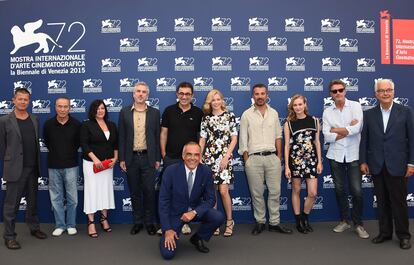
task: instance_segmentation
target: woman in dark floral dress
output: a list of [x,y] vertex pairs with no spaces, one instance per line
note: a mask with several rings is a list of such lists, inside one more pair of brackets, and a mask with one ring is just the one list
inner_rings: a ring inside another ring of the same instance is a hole
[[[308,115],[306,98],[302,95],[297,94],[292,97],[288,107],[288,116],[287,121],[284,125],[285,147],[285,175],[292,183],[292,205],[295,217],[297,230],[302,233],[314,232],[308,221],[308,216],[312,208],[317,194],[317,175],[322,172],[321,146],[320,145],[320,128],[318,119]],[[301,183],[306,178],[307,193],[307,197],[305,201],[302,216],[300,214],[300,200]]]
[[[222,199],[226,217],[226,226],[223,236],[228,237],[233,234],[234,223],[232,216],[232,203],[229,191],[229,184],[233,184],[234,178],[231,162],[233,151],[237,142],[237,132],[235,115],[227,110],[224,101],[223,93],[216,89],[212,89],[207,96],[203,108],[204,116],[201,123],[200,138],[200,145],[204,153],[202,158],[202,162],[210,167],[213,174],[214,182],[218,187]],[[219,235],[219,229],[217,229],[214,235]]]

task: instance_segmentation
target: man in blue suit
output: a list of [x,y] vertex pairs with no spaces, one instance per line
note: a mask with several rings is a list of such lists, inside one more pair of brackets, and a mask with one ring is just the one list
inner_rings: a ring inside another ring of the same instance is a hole
[[377,206],[379,218],[379,235],[371,240],[376,244],[392,239],[393,229],[393,218],[397,237],[400,241],[400,248],[407,249],[411,248],[410,239],[408,214],[406,198],[407,196],[407,178],[414,174],[414,125],[413,114],[410,108],[401,105],[394,102],[394,84],[392,80],[388,79],[380,79],[375,81],[375,94],[380,104],[364,113],[364,122],[361,136],[360,151],[360,168],[363,174],[373,174],[374,190],[377,200]]
[[215,194],[211,170],[207,166],[200,164],[201,156],[201,148],[196,142],[189,142],[183,147],[182,157],[184,161],[167,167],[164,173],[160,190],[159,199],[159,213],[161,225],[163,233],[160,243],[160,252],[164,259],[171,259],[174,257],[181,229],[184,224],[194,220],[201,222],[199,230],[191,237],[190,242],[195,246],[197,250],[203,253],[209,252],[209,249],[204,245],[204,241],[208,241],[211,237],[216,229],[224,222],[224,217],[222,213],[213,208],[215,203]]

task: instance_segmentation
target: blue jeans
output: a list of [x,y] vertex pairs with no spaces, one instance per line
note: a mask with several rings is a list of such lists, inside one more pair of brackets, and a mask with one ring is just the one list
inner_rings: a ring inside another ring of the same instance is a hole
[[340,209],[341,220],[345,221],[349,219],[349,205],[348,196],[345,192],[345,179],[348,175],[348,181],[350,192],[352,196],[352,203],[353,205],[351,213],[351,217],[354,225],[362,225],[362,221],[361,219],[363,206],[362,187],[361,189],[362,181],[362,177],[359,166],[359,161],[345,162],[342,163],[329,159],[332,175],[335,186],[336,197],[339,209]]
[[[52,207],[54,214],[56,224],[56,228],[60,228],[65,230],[68,228],[75,228],[76,224],[76,210],[78,198],[77,187],[78,167],[71,167],[73,168],[55,169],[49,168],[49,192],[51,200]],[[66,219],[65,216],[65,198],[66,200]]]

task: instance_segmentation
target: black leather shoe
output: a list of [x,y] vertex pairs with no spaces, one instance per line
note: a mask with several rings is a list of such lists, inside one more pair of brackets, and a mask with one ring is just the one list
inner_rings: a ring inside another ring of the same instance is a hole
[[143,224],[133,224],[135,225],[131,228],[130,233],[132,235],[134,235],[140,232],[141,229],[143,229]]
[[209,250],[204,244],[203,240],[198,237],[197,234],[195,234],[190,238],[190,242],[195,246],[198,251],[204,253],[208,253],[209,251]]
[[259,234],[263,231],[264,231],[265,227],[265,224],[257,223],[256,223],[254,228],[251,233],[254,235],[258,235]]
[[152,224],[148,224],[150,225],[146,225],[146,229],[148,234],[151,235],[155,235],[156,233],[156,227]]
[[377,236],[372,239],[372,243],[377,244],[379,244],[392,239],[392,236],[384,236],[380,234],[380,235]]
[[[298,232],[305,234],[309,233],[308,232],[304,225],[302,221],[300,221],[300,222],[296,224],[296,228]],[[269,226],[269,230],[270,232],[270,228]]]
[[269,231],[272,232],[278,232],[284,234],[291,234],[294,232],[291,229],[283,227],[279,225],[274,225],[276,226],[270,225],[269,226]]
[[304,220],[303,222],[305,230],[310,233],[313,232],[313,229],[310,224],[308,220]]
[[39,230],[33,230],[32,232],[31,230],[31,235],[37,238],[38,239],[46,239],[47,237],[47,235],[43,232]]
[[400,248],[403,249],[409,249],[411,248],[411,244],[409,239],[401,239],[400,242]]
[[10,240],[5,239],[5,245],[8,249],[17,250],[15,249],[20,249],[21,247],[19,243],[15,240],[14,239]]

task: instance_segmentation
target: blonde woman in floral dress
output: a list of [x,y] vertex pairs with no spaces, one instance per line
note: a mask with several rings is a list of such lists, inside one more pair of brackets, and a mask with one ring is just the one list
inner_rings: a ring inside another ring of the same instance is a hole
[[[317,175],[322,172],[322,165],[320,140],[320,128],[318,119],[308,115],[308,111],[306,99],[303,95],[296,95],[292,97],[288,107],[288,116],[287,121],[284,125],[285,147],[285,176],[292,182],[292,205],[296,222],[296,229],[301,233],[314,232],[309,223],[308,216],[314,203],[317,193]],[[302,215],[300,213],[300,200],[301,182],[306,179],[307,195],[304,205]]]
[[[203,151],[202,162],[211,168],[213,174],[214,182],[217,186],[221,196],[226,216],[226,227],[223,236],[228,237],[233,234],[234,222],[232,215],[232,203],[229,191],[229,184],[233,184],[234,178],[233,171],[231,163],[233,151],[237,142],[237,132],[235,115],[226,108],[223,95],[218,89],[212,89],[207,96],[203,108],[204,116],[201,123],[200,138],[199,143]],[[217,229],[214,235],[219,235],[220,231]]]

